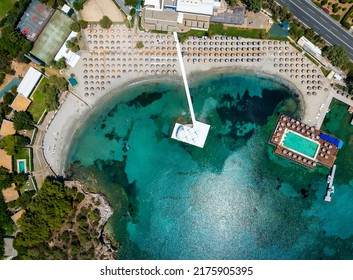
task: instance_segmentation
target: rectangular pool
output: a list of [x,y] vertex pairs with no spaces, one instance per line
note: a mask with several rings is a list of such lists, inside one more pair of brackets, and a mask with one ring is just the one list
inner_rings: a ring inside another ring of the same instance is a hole
[[17,169],[18,173],[27,173],[26,162],[26,160],[24,159],[19,159],[21,160],[17,160]]
[[283,137],[282,144],[282,146],[286,147],[305,156],[312,158],[315,158],[316,153],[319,147],[319,143],[316,142],[297,133],[291,131],[287,131]]

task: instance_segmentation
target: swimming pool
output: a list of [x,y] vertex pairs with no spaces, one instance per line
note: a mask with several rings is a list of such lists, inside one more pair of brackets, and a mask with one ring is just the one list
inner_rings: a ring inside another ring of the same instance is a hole
[[72,77],[68,79],[68,80],[73,87],[77,85],[78,83],[76,79]]
[[17,160],[17,169],[18,173],[27,173],[26,162],[26,160],[24,159],[19,159],[21,160]]
[[291,131],[288,130],[283,137],[282,144],[282,146],[286,147],[289,149],[293,150],[293,151],[304,155],[311,158],[315,158],[317,151],[319,147],[319,143],[316,142],[299,134],[295,132]]
[[16,77],[14,77],[0,92],[0,99],[6,92],[10,91],[13,86],[18,86],[20,82],[20,80]]

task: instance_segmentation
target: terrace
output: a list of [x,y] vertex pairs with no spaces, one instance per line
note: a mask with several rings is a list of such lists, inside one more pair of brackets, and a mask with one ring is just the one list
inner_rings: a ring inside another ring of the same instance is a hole
[[318,163],[328,167],[332,167],[336,159],[338,151],[342,147],[342,142],[338,139],[332,136],[322,133],[322,132],[299,121],[284,115],[281,115],[278,120],[277,125],[271,137],[270,142],[276,146],[275,153],[304,166],[311,169],[314,169]]

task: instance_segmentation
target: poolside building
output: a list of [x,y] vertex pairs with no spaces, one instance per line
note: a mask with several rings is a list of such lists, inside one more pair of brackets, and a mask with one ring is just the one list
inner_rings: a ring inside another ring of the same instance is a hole
[[36,41],[32,50],[27,57],[36,63],[50,65],[61,48],[64,43],[67,39],[71,32],[70,26],[74,21],[61,11],[56,10],[45,27]]
[[5,119],[2,122],[0,132],[0,136],[4,136],[3,137],[8,135],[12,135],[16,133],[16,128],[15,130],[14,125],[12,121],[9,121]]
[[10,202],[18,199],[19,198],[19,194],[14,183],[12,183],[11,187],[7,188],[2,190],[2,193],[5,203],[9,203]]
[[5,168],[9,170],[9,172],[11,172],[13,171],[13,167],[12,156],[8,155],[7,154],[4,149],[0,149],[0,166]]
[[17,92],[27,98],[29,98],[36,86],[39,82],[43,75],[42,74],[42,73],[32,67],[30,67],[23,79],[19,85],[17,89]]
[[46,25],[52,15],[54,11],[53,9],[40,2],[37,0],[33,0],[24,13],[17,27],[18,30],[29,40],[33,42],[36,40]]
[[78,34],[77,32],[71,32],[69,36],[63,44],[59,51],[56,55],[54,59],[56,61],[57,61],[64,57],[67,65],[71,66],[72,68],[76,65],[80,58],[80,56],[72,51],[66,47],[66,43],[74,38],[76,38]]
[[313,127],[311,127],[297,120],[287,116],[281,115],[278,120],[276,127],[271,137],[270,142],[276,146],[275,153],[308,168],[313,169],[319,164],[329,167],[333,166],[337,156],[338,152],[342,147],[343,143],[342,141]]
[[11,107],[15,110],[18,111],[26,111],[30,105],[32,101],[28,98],[25,97],[21,94],[17,94],[17,95],[14,100],[10,106]]
[[204,30],[208,30],[211,16],[213,15],[214,9],[217,9],[221,7],[221,1],[215,0],[145,0],[141,15],[142,15],[142,24],[145,29],[149,29],[163,31],[187,31],[191,29]]

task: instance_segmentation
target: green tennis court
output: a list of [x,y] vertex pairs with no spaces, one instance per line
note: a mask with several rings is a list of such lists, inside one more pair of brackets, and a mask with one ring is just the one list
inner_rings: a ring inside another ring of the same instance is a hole
[[50,65],[54,59],[54,58],[64,43],[71,32],[70,26],[74,21],[68,17],[64,14],[59,11],[56,11],[51,18],[46,26],[43,30],[38,38],[35,43],[31,53],[35,56],[40,59],[48,65]]
[[319,144],[315,142],[296,133],[289,131],[287,131],[285,135],[283,137],[282,145],[292,150],[307,156],[311,158],[314,158],[317,150],[319,146]]

